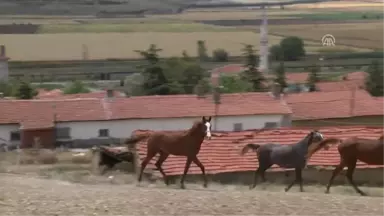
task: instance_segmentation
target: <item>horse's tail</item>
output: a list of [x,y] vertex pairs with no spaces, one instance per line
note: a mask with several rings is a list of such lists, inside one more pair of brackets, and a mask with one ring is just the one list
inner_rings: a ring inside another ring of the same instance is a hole
[[243,155],[249,151],[251,148],[254,152],[255,151],[261,146],[258,144],[250,144],[252,143],[245,145],[242,150],[241,153],[241,155]]
[[342,140],[337,138],[327,138],[329,139],[325,139],[317,143],[310,146],[307,153],[306,158],[309,158],[315,153],[322,148],[326,149],[326,151],[329,147],[328,144],[333,144],[331,145],[337,144],[342,142]]
[[150,138],[148,137],[152,134],[148,133],[142,133],[144,134],[135,135],[129,138],[124,141],[124,144],[134,144],[145,139]]

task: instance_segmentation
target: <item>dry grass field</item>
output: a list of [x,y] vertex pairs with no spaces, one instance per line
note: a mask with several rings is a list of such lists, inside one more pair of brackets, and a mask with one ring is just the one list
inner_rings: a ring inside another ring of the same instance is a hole
[[[306,193],[299,193],[296,186],[289,193],[282,192],[284,185],[262,184],[250,191],[246,185],[226,185],[210,182],[209,188],[202,188],[200,183],[187,183],[187,190],[178,189],[178,185],[172,185],[165,187],[161,179],[146,180],[138,185],[135,174],[126,174],[118,171],[110,171],[104,176],[92,174],[90,157],[80,163],[73,161],[74,156],[68,152],[60,153],[41,151],[36,157],[53,157],[58,158],[56,164],[27,164],[15,165],[16,157],[15,153],[1,153],[0,158],[0,171],[2,176],[0,180],[0,213],[6,215],[123,215],[194,215],[198,214],[225,215],[233,214],[240,215],[356,215],[383,215],[383,197],[358,197],[349,186],[336,186],[332,188],[332,194],[324,194],[324,185],[305,185]],[[361,187],[371,195],[382,196],[383,189]],[[31,157],[31,153],[27,153],[21,157],[26,159]]]
[[[165,57],[180,56],[184,49],[191,55],[196,55],[197,49],[197,40],[205,40],[210,54],[215,48],[224,48],[232,55],[237,56],[241,55],[243,44],[252,44],[258,46],[259,34],[240,30],[239,32],[193,32],[185,33],[175,32],[171,33],[162,32],[152,33],[148,32],[118,33],[80,33],[46,34],[20,35],[0,35],[0,39],[1,43],[6,45],[7,49],[7,55],[13,60],[25,60],[29,61],[46,60],[70,60],[82,58],[82,44],[88,45],[89,59],[124,58],[141,58],[134,50],[144,50],[148,48],[151,43],[156,44],[159,48],[163,49],[161,55]],[[280,42],[281,37],[270,36],[269,40],[270,44],[276,44]]]
[[383,22],[360,23],[338,24],[323,24],[301,25],[269,26],[269,33],[273,35],[286,36],[298,36],[304,39],[316,41],[321,41],[321,37],[326,34],[332,34],[336,39],[336,46],[340,45],[372,49],[383,49]]
[[[197,23],[203,20],[255,20],[261,18],[261,10],[227,9],[200,9],[187,11],[180,14],[162,15],[150,15],[145,18],[122,18],[100,19],[84,16],[79,17],[23,16],[1,16],[0,24],[21,23],[41,24],[38,34],[22,35],[0,35],[0,43],[7,46],[7,55],[13,60],[35,61],[40,60],[71,60],[82,59],[82,46],[87,45],[90,59],[121,58],[140,58],[134,50],[142,50],[148,48],[152,43],[157,45],[164,50],[161,55],[165,57],[178,56],[185,50],[191,55],[196,55],[196,40],[205,40],[210,54],[216,48],[225,48],[231,55],[236,56],[240,55],[244,44],[254,44],[257,50],[259,42],[258,26],[237,26],[227,27]],[[341,23],[344,15],[351,19],[351,14],[346,14],[333,18],[340,19],[336,24],[309,24],[269,25],[269,46],[279,43],[284,36],[298,36],[305,39],[306,51],[310,53],[314,53],[338,50],[343,51],[369,51],[383,48],[383,21],[376,20],[357,23]],[[361,18],[360,13],[382,10],[383,3],[341,2],[325,2],[321,3],[286,6],[284,10],[273,8],[268,9],[269,19],[299,19],[310,21],[312,15],[327,16],[323,14],[336,12],[354,13],[358,10],[356,17]],[[326,34],[335,35],[337,48],[330,50],[322,48],[321,37]]]

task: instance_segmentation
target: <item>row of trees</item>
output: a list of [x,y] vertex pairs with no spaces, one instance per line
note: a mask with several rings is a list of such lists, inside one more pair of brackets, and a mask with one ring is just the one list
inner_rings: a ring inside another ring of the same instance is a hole
[[[14,97],[18,99],[31,99],[35,97],[38,93],[36,86],[31,85],[28,81],[24,80],[12,80],[8,82],[4,82],[2,80],[0,83],[0,91],[4,97]],[[64,88],[63,93],[67,94],[87,93],[91,91],[80,81],[74,81]]]
[[[135,51],[142,56],[146,63],[140,67],[140,75],[128,83],[128,93],[131,95],[157,95],[180,94],[205,94],[213,90],[210,84],[210,74],[200,67],[200,63],[208,59],[207,50],[204,41],[198,41],[197,46],[198,60],[192,60],[184,50],[181,58],[172,58],[161,62],[159,54],[162,50],[153,44],[146,50],[142,51]],[[221,76],[219,79],[220,87],[220,92],[226,93],[266,91],[266,81],[269,81],[258,70],[258,58],[256,51],[252,45],[245,45],[243,49],[244,64],[245,70],[238,75],[232,76]],[[285,70],[283,60],[276,69],[274,81],[279,83],[283,88],[287,87],[285,75]],[[311,73],[310,79],[308,80],[311,90],[315,90],[315,83],[319,81],[317,66]],[[217,50],[213,52],[220,56],[225,57],[225,50]],[[288,48],[283,41],[281,47]]]
[[[271,47],[269,51],[270,55],[269,58],[273,61],[295,61],[299,60],[304,57],[305,57],[306,53],[304,46],[304,41],[300,38],[295,36],[287,37],[280,41],[280,43]],[[214,61],[221,62],[228,62],[230,54],[224,49],[220,48],[213,50],[212,57]],[[198,41],[198,56],[200,60],[208,60],[209,58],[206,47],[204,41]]]

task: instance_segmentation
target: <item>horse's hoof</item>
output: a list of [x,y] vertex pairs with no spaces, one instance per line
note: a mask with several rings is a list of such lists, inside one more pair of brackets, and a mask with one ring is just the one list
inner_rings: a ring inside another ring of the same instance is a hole
[[289,188],[285,188],[284,191],[287,192],[289,191]]
[[250,185],[252,186],[249,186],[250,191],[251,190],[255,188],[255,185]]
[[181,184],[180,188],[182,189],[186,189],[184,184]]
[[206,188],[207,188],[208,184],[206,183],[204,183],[203,187]]
[[367,196],[367,194],[363,192],[360,192],[360,195],[363,196]]
[[329,194],[330,192],[331,191],[327,190],[326,189],[325,194]]

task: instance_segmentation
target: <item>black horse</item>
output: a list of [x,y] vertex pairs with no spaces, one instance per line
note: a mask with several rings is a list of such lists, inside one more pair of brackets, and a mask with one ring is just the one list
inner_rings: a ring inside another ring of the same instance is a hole
[[263,145],[253,144],[247,144],[242,150],[241,155],[243,155],[251,149],[257,152],[258,159],[259,163],[259,167],[255,173],[253,184],[250,189],[254,188],[256,185],[258,175],[260,175],[264,183],[266,181],[265,176],[265,171],[275,164],[283,168],[295,168],[296,177],[294,181],[285,188],[285,191],[287,191],[296,183],[300,183],[300,191],[303,192],[302,177],[302,169],[306,166],[308,149],[311,144],[315,142],[318,142],[324,139],[323,135],[316,130],[310,132],[304,139],[295,144],[289,145],[279,144],[275,144],[271,143]]

